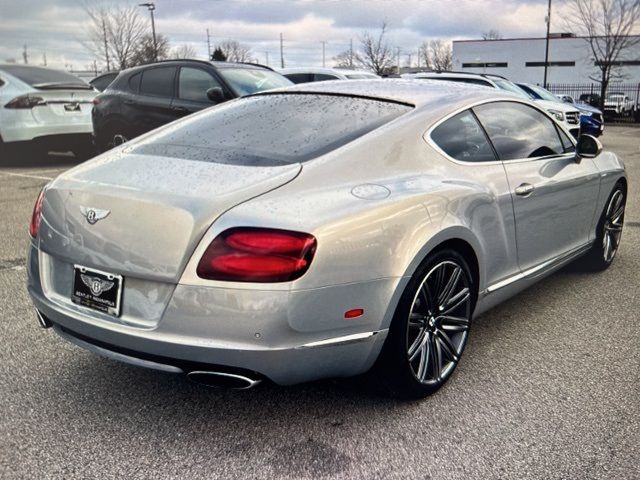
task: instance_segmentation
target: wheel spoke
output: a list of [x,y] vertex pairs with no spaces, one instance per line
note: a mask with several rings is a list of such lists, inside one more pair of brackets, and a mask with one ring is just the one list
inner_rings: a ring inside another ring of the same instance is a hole
[[456,350],[452,343],[450,338],[446,333],[442,331],[437,331],[437,340],[441,345],[444,352],[449,358],[455,362],[457,362],[458,358]]
[[440,321],[442,330],[453,333],[463,332],[469,330],[469,323],[467,319],[462,317],[450,316],[447,315],[438,317]]
[[[421,354],[420,361],[416,375],[421,382],[424,381],[425,375],[428,369],[429,361],[430,341],[429,341],[426,341],[420,349]],[[426,335],[427,340],[429,340],[430,334]]]
[[470,299],[470,294],[469,289],[465,287],[464,289],[450,299],[449,304],[442,307],[441,315],[447,315],[453,312],[458,308],[464,303]]
[[611,223],[616,224],[618,224],[624,213],[625,208],[626,207],[622,206],[611,216]]
[[442,354],[440,344],[436,341],[435,336],[431,336],[429,348],[431,352],[430,361],[433,375],[433,379],[440,381],[441,377],[442,365]]
[[423,329],[417,336],[408,351],[409,360],[410,362],[414,361],[416,357],[420,350],[428,340],[428,333],[426,329]]
[[458,282],[461,276],[462,272],[460,267],[456,266],[450,276],[446,284],[440,293],[438,297],[438,305],[446,305],[449,301]]

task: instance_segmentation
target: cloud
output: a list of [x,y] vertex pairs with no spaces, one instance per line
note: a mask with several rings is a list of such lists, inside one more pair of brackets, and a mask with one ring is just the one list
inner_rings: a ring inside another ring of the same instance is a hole
[[[405,53],[414,52],[422,41],[434,38],[479,38],[482,32],[495,28],[505,36],[541,36],[545,29],[546,0],[488,0],[296,0],[220,0],[208,1],[186,0],[177,1],[156,0],[156,30],[168,36],[174,45],[187,43],[195,47],[199,57],[206,58],[206,28],[210,30],[213,44],[229,37],[251,46],[259,60],[264,62],[268,53],[272,66],[279,57],[279,34],[283,34],[285,41],[285,56],[288,65],[319,65],[323,59],[321,41],[327,41],[327,59],[347,49],[352,38],[357,47],[358,37],[366,30],[377,30],[384,20],[389,25],[388,41]],[[89,0],[22,0],[18,2],[4,2],[0,19],[0,61],[9,58],[21,59],[22,46],[26,44],[34,63],[42,63],[42,53],[46,52],[48,63],[59,67],[72,64],[74,68],[84,68],[94,60],[81,43],[86,35],[87,16],[84,7]],[[93,0],[92,5],[108,5],[105,1]],[[117,3],[134,5],[138,2],[124,0]],[[148,12],[141,8],[140,14],[146,16]]]

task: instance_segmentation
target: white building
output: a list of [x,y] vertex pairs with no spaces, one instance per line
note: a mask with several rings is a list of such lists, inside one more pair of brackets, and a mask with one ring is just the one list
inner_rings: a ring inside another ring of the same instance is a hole
[[[542,84],[544,79],[545,37],[541,38],[523,38],[488,40],[461,40],[453,41],[453,70],[474,73],[490,73],[505,76],[513,81]],[[547,77],[547,83],[593,83],[592,78],[599,78],[599,70],[595,63],[587,40],[583,37],[576,37],[571,34],[552,34],[549,43],[549,63]],[[632,84],[640,84],[640,47],[637,46],[627,50],[625,56],[616,72],[623,75],[622,82]]]

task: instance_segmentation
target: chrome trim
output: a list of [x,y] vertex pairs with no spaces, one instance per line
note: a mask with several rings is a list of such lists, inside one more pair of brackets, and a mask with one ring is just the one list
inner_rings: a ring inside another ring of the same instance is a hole
[[489,294],[506,286],[523,279],[534,276],[536,274],[544,270],[561,264],[586,252],[592,246],[592,242],[588,243],[557,256],[525,271],[514,275],[491,285],[485,289],[484,294]]
[[[498,160],[482,162],[471,162],[455,159],[442,150],[431,137],[433,130],[452,117],[462,112],[484,104],[500,102],[511,102],[520,103],[535,108],[553,121],[555,125],[563,129],[575,148],[578,143],[567,127],[556,120],[545,110],[531,102],[524,99],[497,97],[499,98],[486,99],[468,104],[453,111],[441,118],[429,127],[423,135],[423,140],[448,160],[454,163],[467,166],[500,165],[506,162],[515,162],[534,161],[542,159],[559,157],[559,158],[575,156],[575,152],[571,152],[560,154],[528,158],[507,160]],[[484,127],[480,124],[483,129]]]
[[183,373],[182,369],[175,366],[163,364],[126,355],[103,348],[84,341],[66,333],[59,327],[54,324],[53,328],[56,333],[64,339],[73,344],[97,354],[111,359],[137,366],[173,373]]
[[187,374],[187,378],[192,381],[201,385],[212,387],[216,387],[216,385],[198,381],[198,376],[219,377],[224,377],[240,381],[246,383],[246,386],[238,387],[226,387],[235,390],[246,390],[252,388],[263,381],[260,379],[254,379],[241,375],[223,372],[209,371],[199,371],[192,371]]
[[40,311],[36,309],[36,313],[38,321],[40,325],[44,330],[53,326],[52,322],[47,319],[42,315]]
[[377,331],[373,331],[330,338],[328,339],[312,342],[295,347],[297,349],[312,348],[330,346],[347,344],[361,341],[366,340],[382,332],[382,330]]

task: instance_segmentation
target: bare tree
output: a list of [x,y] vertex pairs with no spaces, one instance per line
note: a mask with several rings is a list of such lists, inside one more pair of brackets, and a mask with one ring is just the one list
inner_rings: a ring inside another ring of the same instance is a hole
[[102,7],[96,8],[85,8],[89,19],[85,40],[81,42],[93,55],[106,64],[111,60],[116,68],[123,69],[132,65],[132,60],[138,53],[140,43],[148,32],[148,22],[139,15],[137,7],[133,6],[124,6],[109,8]]
[[239,43],[238,41],[229,39],[222,42],[216,46],[216,49],[220,49],[228,62],[251,62],[254,60],[252,51],[249,46]]
[[426,67],[436,71],[442,71],[451,70],[453,65],[451,45],[439,39],[428,41],[424,41],[419,48],[419,56],[422,62]]
[[353,68],[353,58],[350,50],[346,50],[333,57],[333,63],[335,68]]
[[170,58],[170,46],[168,38],[161,34],[157,34],[155,45],[154,44],[153,36],[148,33],[143,35],[136,46],[134,55],[131,58],[128,66],[134,66],[152,63],[156,61],[164,60]]
[[485,40],[498,40],[503,38],[502,34],[497,30],[495,29],[491,29],[487,32],[482,33],[482,39]]
[[392,49],[387,42],[385,37],[387,29],[387,23],[383,22],[379,33],[375,36],[366,30],[360,38],[361,51],[354,54],[354,58],[357,64],[363,68],[370,70],[379,75],[383,74],[390,70],[393,66],[394,60]]
[[184,59],[195,58],[197,54],[195,49],[192,45],[188,44],[183,44],[173,48],[171,51],[170,56],[172,58],[180,59]]
[[591,78],[600,83],[600,108],[603,108],[604,101],[608,85],[612,78],[619,78],[619,71],[620,63],[625,57],[625,53],[640,43],[640,37],[631,35],[637,27],[640,20],[640,0],[569,0],[570,14],[565,17],[566,24],[576,33],[585,37],[592,53],[595,66],[599,71],[599,76]]

